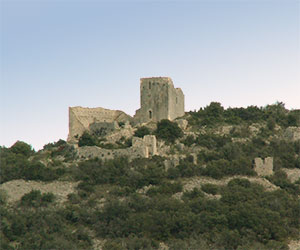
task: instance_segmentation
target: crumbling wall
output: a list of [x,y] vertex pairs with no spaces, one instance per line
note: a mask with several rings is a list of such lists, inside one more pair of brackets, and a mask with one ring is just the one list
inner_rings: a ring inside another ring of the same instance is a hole
[[260,158],[255,158],[254,161],[254,169],[258,175],[259,176],[269,176],[273,174],[273,157],[268,157],[264,159]]
[[93,123],[89,125],[89,129],[92,133],[93,134],[97,136],[105,136],[110,133],[111,133],[116,130],[120,128],[117,122],[115,121],[113,122],[99,122]]
[[168,112],[169,118],[167,119],[173,120],[178,117],[180,117],[184,115],[184,95],[181,89],[180,88],[176,88],[175,90],[174,86],[172,86],[168,89],[169,93]]
[[122,149],[106,149],[95,146],[86,146],[77,148],[77,151],[79,158],[93,158],[98,157],[99,159],[106,160],[124,156],[128,157],[130,161],[131,160],[137,158],[149,158],[149,157],[157,154],[157,144],[155,135],[147,135],[143,138],[133,137],[132,146],[128,148]]
[[101,123],[106,122],[110,123],[117,122],[121,122],[132,121],[132,117],[121,111],[117,110],[112,110],[101,108],[102,107],[96,108],[73,107],[69,107],[69,129],[68,142],[73,143],[77,142],[77,138],[81,136],[85,130],[89,130],[89,126],[94,123]]

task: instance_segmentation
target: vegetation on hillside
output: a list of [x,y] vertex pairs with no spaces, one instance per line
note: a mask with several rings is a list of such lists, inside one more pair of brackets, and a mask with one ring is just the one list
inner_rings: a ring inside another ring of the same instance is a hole
[[[178,166],[165,167],[165,157],[157,156],[147,159],[137,159],[130,161],[126,158],[117,158],[105,161],[96,158],[87,160],[77,158],[74,147],[62,140],[45,145],[43,150],[36,152],[26,142],[18,142],[9,148],[0,147],[0,180],[2,184],[12,180],[20,179],[41,181],[66,180],[79,183],[76,192],[69,194],[67,200],[62,205],[54,193],[42,193],[38,190],[32,190],[15,203],[8,203],[6,195],[0,189],[0,214],[1,220],[0,249],[93,249],[93,239],[105,240],[102,249],[157,249],[162,241],[172,249],[288,249],[287,244],[290,239],[297,238],[300,232],[300,179],[292,184],[283,168],[300,169],[300,141],[288,141],[277,135],[288,126],[299,126],[300,114],[298,110],[288,111],[281,102],[261,108],[254,107],[225,109],[218,103],[214,102],[202,109],[187,114],[191,131],[197,131],[197,134],[184,134],[175,122],[164,120],[158,123],[156,131],[150,131],[144,126],[135,131],[137,137],[152,133],[162,140],[176,153],[186,154],[186,158],[180,160]],[[268,191],[262,186],[249,181],[247,177],[257,177],[252,165],[254,157],[274,157],[274,174],[266,178],[279,189]],[[238,175],[223,186],[209,183],[187,190],[184,185],[189,178],[208,177],[217,180]],[[79,139],[79,146],[92,145],[105,145],[104,141],[85,132]],[[200,148],[197,154],[197,165],[187,149]],[[231,126],[229,133],[217,133],[219,126]],[[119,147],[129,146],[131,142],[121,139]],[[180,151],[174,147],[181,142],[185,147]],[[254,123],[258,125],[254,134],[251,128]]]
[[289,126],[300,126],[300,110],[292,110],[290,111],[286,109],[284,103],[280,102],[270,105],[264,107],[250,106],[246,108],[232,108],[224,109],[220,103],[216,102],[212,102],[207,106],[205,108],[201,108],[197,111],[193,111],[189,112],[190,116],[189,120],[189,124],[196,126],[215,126],[218,124],[237,124],[246,123],[248,124],[260,122],[267,121],[271,124],[271,123],[286,127]]

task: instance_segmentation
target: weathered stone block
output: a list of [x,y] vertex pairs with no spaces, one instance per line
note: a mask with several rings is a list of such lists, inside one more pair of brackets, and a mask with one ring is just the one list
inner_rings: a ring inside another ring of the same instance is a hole
[[268,157],[264,159],[260,158],[255,158],[254,161],[254,169],[259,176],[269,176],[273,174],[273,157]]

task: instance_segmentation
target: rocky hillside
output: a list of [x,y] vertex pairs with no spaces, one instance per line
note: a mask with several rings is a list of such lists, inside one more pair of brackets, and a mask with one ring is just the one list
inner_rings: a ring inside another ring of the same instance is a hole
[[[26,142],[17,142],[11,148],[0,147],[1,179],[0,191],[1,219],[1,249],[299,249],[300,217],[300,110],[287,110],[281,102],[261,108],[256,107],[224,109],[219,103],[213,102],[208,106],[197,111],[187,113],[182,117],[172,122],[167,120],[135,126],[119,123],[116,128],[106,131],[100,128],[84,133],[78,140],[77,144],[69,144],[62,140],[44,146],[43,150],[36,152]],[[141,154],[134,150],[145,149]]]

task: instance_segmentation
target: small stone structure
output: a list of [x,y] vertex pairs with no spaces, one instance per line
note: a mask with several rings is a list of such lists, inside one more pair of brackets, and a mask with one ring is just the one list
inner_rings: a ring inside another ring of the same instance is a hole
[[151,156],[157,155],[157,143],[155,135],[145,135],[143,138],[133,137],[132,146],[128,148],[120,149],[106,149],[95,146],[86,146],[77,148],[77,151],[79,158],[93,158],[97,157],[103,160],[113,159],[114,157],[118,157],[127,156],[131,160],[135,158],[148,158]]
[[[69,107],[69,128],[68,143],[77,143],[78,139],[83,133],[85,131],[95,131],[101,133],[113,132],[117,128],[116,124],[120,122],[128,124],[128,123],[135,124],[150,122],[156,122],[165,119],[173,120],[176,118],[184,115],[184,96],[182,90],[179,88],[175,88],[170,77],[153,77],[151,78],[141,78],[140,83],[140,94],[141,108],[137,110],[135,116],[132,117],[121,111],[117,110],[112,110],[100,108]],[[184,121],[181,126],[185,126]]]
[[173,120],[176,118],[184,115],[184,94],[180,88],[174,88],[171,78],[167,77],[153,77],[149,78],[141,78],[140,83],[140,96],[141,108],[137,110],[134,119],[139,122],[143,123],[151,121],[157,122],[163,119]]
[[259,176],[269,176],[273,174],[273,157],[268,157],[264,159],[260,158],[255,158],[254,161],[254,169],[258,175]]

